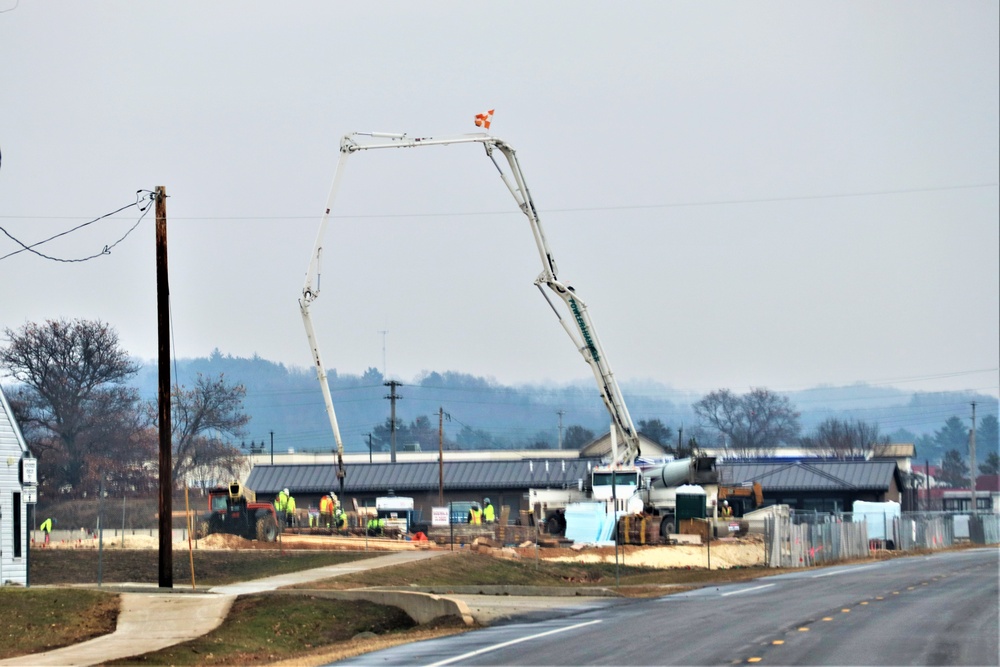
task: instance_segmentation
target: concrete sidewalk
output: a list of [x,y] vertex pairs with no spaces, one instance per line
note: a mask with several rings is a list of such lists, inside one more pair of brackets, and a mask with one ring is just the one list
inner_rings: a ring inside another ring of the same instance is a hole
[[[203,636],[221,624],[237,596],[274,590],[281,587],[307,583],[338,576],[361,570],[385,567],[446,555],[446,551],[410,551],[398,552],[354,562],[281,575],[243,583],[214,587],[203,593],[186,593],[181,585],[166,593],[156,587],[131,584],[103,586],[106,591],[122,591],[121,609],[116,631],[80,644],[42,653],[21,656],[0,661],[0,665],[25,666],[86,666],[147,653]],[[455,609],[468,611],[463,603],[455,603]],[[408,597],[427,594],[407,593]]]

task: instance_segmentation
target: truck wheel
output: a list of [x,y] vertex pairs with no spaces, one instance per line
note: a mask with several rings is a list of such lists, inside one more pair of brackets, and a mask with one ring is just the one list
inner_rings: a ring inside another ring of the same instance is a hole
[[258,541],[265,542],[273,542],[277,539],[278,527],[276,522],[273,516],[266,516],[258,519],[256,526],[256,533]]
[[669,537],[669,535],[676,532],[674,517],[672,516],[664,516],[660,525],[660,536],[663,541],[666,541]]
[[552,535],[564,535],[566,528],[565,516],[561,513],[556,513],[545,520],[546,521],[547,532]]

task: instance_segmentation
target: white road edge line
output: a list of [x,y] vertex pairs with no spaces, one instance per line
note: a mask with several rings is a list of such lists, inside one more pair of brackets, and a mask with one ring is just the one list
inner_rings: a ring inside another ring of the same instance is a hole
[[429,665],[426,667],[439,667],[453,663],[461,660],[523,642],[566,631],[603,622],[599,619],[569,626],[555,629],[505,642],[486,647],[441,661]]
[[766,584],[758,586],[729,592],[721,594],[721,597],[739,594],[762,589],[775,586],[775,584]]
[[878,567],[878,565],[868,565],[866,566],[862,566],[823,573],[821,574],[813,575],[812,578],[818,578],[822,577],[835,576],[840,574],[852,572],[856,572],[873,568]]

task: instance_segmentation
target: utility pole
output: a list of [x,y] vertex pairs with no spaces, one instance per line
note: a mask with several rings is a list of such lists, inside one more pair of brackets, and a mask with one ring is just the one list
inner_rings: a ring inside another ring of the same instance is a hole
[[391,428],[390,451],[390,459],[391,463],[396,463],[396,401],[403,398],[396,394],[396,388],[403,384],[394,380],[383,383],[390,388],[390,394],[384,397],[391,401]]
[[270,432],[270,462],[272,466],[274,463],[274,433],[272,429]]
[[157,186],[155,194],[155,206],[156,222],[155,227],[158,339],[158,408],[159,430],[159,539],[158,580],[160,588],[172,588],[172,453],[171,406],[169,293],[167,247],[166,195],[164,186]]
[[677,450],[678,454],[676,455],[680,456],[680,452],[682,451],[683,447],[683,441],[682,437],[683,433],[683,426],[681,425],[678,429],[678,446]]
[[562,446],[563,441],[563,423],[562,419],[565,412],[564,410],[558,410],[557,413],[559,417],[558,436],[558,449],[562,451],[563,445]]
[[971,402],[972,412],[972,428],[970,434],[969,444],[971,464],[970,468],[971,488],[971,512],[973,516],[977,515],[977,505],[976,482],[977,475],[976,470],[976,416],[975,412],[976,408],[976,402]]
[[372,451],[373,447],[372,442],[372,433],[368,433],[367,435],[368,439],[369,457],[369,461],[371,465],[373,461],[372,456]]
[[445,417],[447,416],[448,420],[451,420],[450,416],[443,412],[443,406],[439,408],[439,506],[444,506],[443,493],[443,422]]

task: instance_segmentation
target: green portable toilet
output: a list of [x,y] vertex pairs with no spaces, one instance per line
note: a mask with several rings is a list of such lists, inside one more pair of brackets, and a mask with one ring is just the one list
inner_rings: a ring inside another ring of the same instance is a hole
[[707,498],[705,490],[701,486],[693,485],[682,485],[676,489],[676,519],[679,527],[681,521],[687,519],[703,519],[707,517]]

